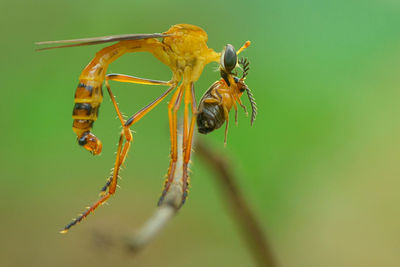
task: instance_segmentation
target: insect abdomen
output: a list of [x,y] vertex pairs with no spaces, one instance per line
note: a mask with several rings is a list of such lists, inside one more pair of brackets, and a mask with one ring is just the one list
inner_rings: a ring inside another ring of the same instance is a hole
[[97,118],[98,110],[103,98],[102,90],[102,86],[108,66],[119,57],[128,52],[135,52],[146,51],[153,52],[146,46],[149,44],[159,43],[158,40],[150,38],[151,39],[139,40],[126,40],[104,48],[100,50],[92,60],[85,68],[81,74],[78,86],[75,95],[75,104],[73,112],[73,131],[77,134],[79,144],[94,154],[99,154],[101,151],[102,145],[99,139],[93,134],[90,131],[94,122]]
[[197,119],[198,131],[203,134],[206,134],[212,131],[221,127],[225,121],[224,112],[223,108],[220,104],[216,103],[208,103],[201,101],[200,104],[199,108],[199,112],[197,115]]
[[79,82],[75,95],[75,103],[73,111],[73,130],[77,135],[78,143],[95,155],[100,153],[102,148],[102,143],[94,134],[90,132],[94,122],[97,118],[99,108],[103,98],[102,87],[106,72],[109,64],[128,51],[122,43],[124,42],[119,42],[119,43],[106,47],[99,51],[89,64],[85,68],[80,75]]
[[94,154],[100,154],[102,147],[101,141],[93,134],[90,131],[93,125],[94,121],[96,121],[98,115],[98,111],[103,98],[102,89],[102,81],[90,80],[81,79],[76,90],[75,97],[75,104],[73,110],[73,130],[77,135],[78,139],[78,143],[83,146]]

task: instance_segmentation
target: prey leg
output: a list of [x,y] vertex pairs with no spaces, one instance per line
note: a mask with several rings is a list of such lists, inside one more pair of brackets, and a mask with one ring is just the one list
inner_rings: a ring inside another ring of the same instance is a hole
[[228,127],[229,123],[229,112],[225,106],[223,107],[224,111],[224,115],[226,122],[225,132],[224,139],[224,145],[226,148],[227,140]]

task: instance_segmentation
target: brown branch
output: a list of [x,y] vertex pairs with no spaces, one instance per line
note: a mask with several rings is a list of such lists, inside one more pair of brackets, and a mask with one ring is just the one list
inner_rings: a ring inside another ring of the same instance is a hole
[[[230,165],[227,160],[216,153],[202,141],[196,141],[196,151],[203,159],[216,173],[216,177],[227,202],[230,207],[231,214],[241,229],[244,237],[251,251],[259,266],[263,266],[274,267],[278,266],[261,227],[258,223],[235,182],[235,178]],[[156,238],[171,219],[175,216],[179,209],[182,198],[182,168],[176,168],[173,181],[167,194],[163,202],[156,210],[153,214],[144,224],[140,230],[124,239],[123,246],[132,252],[136,252],[143,248]],[[104,233],[95,233],[96,240],[101,243],[114,247],[122,244]],[[182,166],[182,152],[179,148],[177,166]],[[178,147],[181,148],[182,136],[178,136]]]
[[[156,210],[153,215],[148,219],[139,231],[132,235],[126,238],[126,244],[128,248],[133,251],[137,251],[141,249],[151,242],[161,231],[167,224],[175,215],[179,209],[180,209],[183,195],[182,188],[182,168],[177,167],[175,170],[174,177],[169,189],[162,203]],[[182,166],[183,162],[182,149],[182,135],[178,135],[178,154],[176,166]]]
[[198,138],[196,142],[196,151],[202,158],[210,168],[214,170],[216,174],[215,178],[217,179],[226,201],[230,207],[232,217],[236,220],[243,233],[249,247],[259,266],[263,266],[274,267],[278,266],[276,260],[268,243],[262,229],[237,186],[235,181],[236,179],[233,173],[232,168],[226,159],[214,152],[214,151]]
[[152,217],[150,217],[138,232],[126,238],[126,245],[129,250],[135,252],[143,248],[153,240],[161,231],[167,224],[171,218],[173,218],[177,211],[177,209],[172,206],[168,205],[163,205],[158,207]]

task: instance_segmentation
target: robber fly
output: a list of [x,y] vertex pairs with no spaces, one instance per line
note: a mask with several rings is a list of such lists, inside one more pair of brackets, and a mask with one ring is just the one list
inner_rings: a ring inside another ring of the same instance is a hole
[[[205,66],[212,62],[226,62],[230,60],[227,53],[218,53],[207,46],[208,35],[202,28],[187,24],[180,24],[172,26],[168,31],[163,33],[147,34],[132,34],[60,41],[39,42],[38,45],[59,45],[37,49],[40,50],[117,42],[100,50],[84,69],[81,73],[75,95],[75,103],[73,111],[73,129],[77,136],[79,144],[95,155],[99,154],[102,149],[102,143],[91,131],[94,122],[97,118],[100,105],[103,99],[102,86],[104,82],[123,129],[119,137],[117,153],[113,171],[102,190],[100,199],[84,211],[81,215],[65,226],[61,233],[66,233],[71,227],[80,222],[113,195],[116,191],[119,171],[125,160],[133,139],[130,128],[171,93],[172,97],[168,103],[168,112],[171,144],[170,163],[159,204],[162,204],[172,182],[176,168],[182,170],[182,197],[181,206],[186,199],[188,186],[188,167],[191,151],[194,126],[196,121],[197,107],[194,88],[194,84],[199,78]],[[149,52],[160,61],[171,69],[173,75],[169,81],[164,81],[142,78],[121,74],[106,74],[109,65],[124,54],[134,52]],[[123,117],[110,87],[109,81],[114,81],[148,85],[159,85],[169,87],[159,97],[127,119]],[[178,149],[177,144],[177,115],[182,99],[184,103],[183,136],[182,150],[183,154],[183,161],[182,166],[177,166]],[[248,40],[237,53],[237,54],[250,45]],[[191,108],[191,117],[189,123],[189,104]],[[230,77],[230,73],[226,74]]]
[[[252,111],[251,120],[251,126],[253,123],[257,113],[257,109],[254,97],[251,91],[244,81],[249,71],[249,62],[243,58],[239,61],[237,59],[237,53],[232,45],[228,44],[223,51],[221,58],[220,69],[221,79],[215,82],[205,93],[201,99],[199,104],[197,118],[198,131],[204,135],[221,127],[226,120],[226,124],[224,142],[226,145],[229,119],[229,112],[233,105],[235,112],[235,121],[237,124],[237,106],[236,101],[242,107],[247,115],[246,107],[242,103],[240,99],[245,90],[246,91],[250,102]],[[241,79],[231,72],[238,64],[241,66],[243,73]]]

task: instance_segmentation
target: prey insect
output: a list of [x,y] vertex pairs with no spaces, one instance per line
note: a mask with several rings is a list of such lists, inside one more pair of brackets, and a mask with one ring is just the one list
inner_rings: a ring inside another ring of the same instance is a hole
[[[229,112],[233,105],[235,112],[235,123],[237,123],[237,106],[236,102],[242,107],[247,115],[247,109],[241,102],[240,98],[246,90],[250,102],[252,111],[251,120],[251,125],[252,125],[257,114],[257,108],[254,97],[251,91],[244,81],[249,71],[249,63],[246,59],[242,58],[238,62],[236,53],[232,45],[227,45],[225,49],[225,60],[230,54],[231,60],[226,62],[221,62],[220,70],[222,78],[214,83],[205,93],[201,99],[199,104],[197,118],[198,131],[203,134],[206,134],[220,128],[226,120],[226,122],[224,142],[226,146],[229,120]],[[240,64],[243,72],[242,77],[239,78],[231,72],[238,63]]]
[[[172,26],[168,31],[163,33],[147,34],[133,34],[59,41],[41,42],[37,45],[61,45],[37,49],[41,50],[98,44],[112,42],[118,42],[100,50],[81,73],[75,95],[75,105],[73,111],[73,130],[77,135],[78,143],[96,156],[102,149],[102,143],[91,131],[94,122],[97,118],[99,108],[103,98],[102,87],[104,82],[122,127],[119,139],[117,153],[112,174],[108,179],[102,190],[100,199],[84,211],[81,215],[65,226],[61,233],[65,233],[73,226],[80,222],[97,208],[108,200],[116,191],[120,167],[124,163],[133,140],[130,128],[167,97],[172,93],[168,106],[168,112],[171,146],[169,168],[158,205],[162,204],[165,196],[168,191],[177,168],[182,168],[182,200],[180,206],[184,203],[187,196],[189,179],[188,174],[188,165],[190,160],[194,128],[198,111],[195,96],[194,84],[199,78],[205,66],[212,62],[228,63],[232,56],[226,49],[223,53],[216,52],[207,46],[208,37],[205,31],[199,27],[187,24],[180,24]],[[134,52],[149,52],[160,61],[171,69],[172,75],[170,81],[163,81],[136,77],[123,74],[106,74],[109,65],[124,54]],[[110,87],[110,81],[114,81],[147,85],[159,85],[169,87],[159,97],[125,120],[120,110]],[[182,146],[183,158],[182,166],[177,166],[178,149],[177,144],[177,113],[183,100],[184,105],[183,128],[183,142]],[[248,40],[234,55],[238,54],[251,44]],[[231,75],[232,67],[226,73],[229,82],[233,81]],[[222,64],[220,69],[226,69]]]

